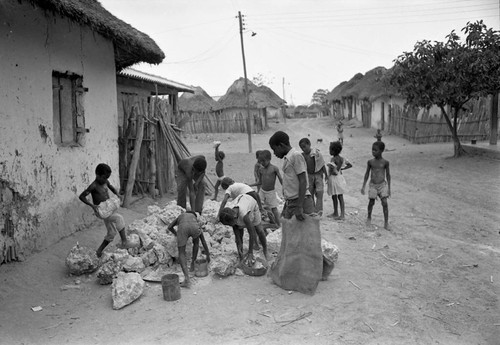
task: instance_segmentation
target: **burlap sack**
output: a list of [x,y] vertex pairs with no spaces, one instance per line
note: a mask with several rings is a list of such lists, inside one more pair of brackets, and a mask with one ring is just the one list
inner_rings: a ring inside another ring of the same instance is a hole
[[270,275],[274,283],[284,289],[297,291],[311,295],[315,293],[318,283],[322,279],[323,263],[323,258],[321,246],[321,235],[319,225],[319,218],[307,216],[304,221],[297,221],[295,216],[290,219],[282,219],[282,238],[280,251],[270,270]]

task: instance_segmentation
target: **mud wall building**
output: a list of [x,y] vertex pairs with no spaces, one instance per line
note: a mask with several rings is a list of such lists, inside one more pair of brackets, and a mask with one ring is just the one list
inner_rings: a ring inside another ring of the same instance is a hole
[[[27,1],[8,0],[0,2],[0,143],[2,147],[0,154],[0,264],[41,249],[78,230],[95,220],[90,208],[79,201],[78,196],[95,177],[95,166],[101,162],[107,163],[114,171],[118,172],[118,128],[116,88],[116,69],[119,64],[125,65],[140,61],[140,57],[115,58],[119,50],[119,35],[126,36],[128,30],[136,35],[141,33],[114,17],[102,8],[97,1],[87,1],[84,8],[76,1]],[[107,35],[95,30],[100,21],[123,25],[123,28],[107,28]],[[164,55],[157,47],[159,57],[151,58],[150,62],[159,63]],[[118,185],[118,174],[114,173],[109,181]]]

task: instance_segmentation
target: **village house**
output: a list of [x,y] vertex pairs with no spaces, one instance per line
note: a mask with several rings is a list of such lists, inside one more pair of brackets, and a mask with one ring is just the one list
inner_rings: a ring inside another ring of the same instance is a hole
[[[336,119],[357,120],[366,128],[379,129],[386,133],[396,134],[415,143],[450,141],[452,137],[441,110],[436,104],[428,108],[408,107],[404,98],[393,88],[383,82],[383,77],[389,71],[383,67],[377,67],[363,74],[358,73],[349,80],[341,83],[334,88],[326,97],[329,108]],[[463,140],[486,140],[490,135],[489,123],[491,116],[491,97],[472,99],[466,104],[460,113],[458,123],[458,135]],[[447,106],[447,113],[450,114],[450,108]]]
[[101,162],[107,163],[114,170],[109,182],[118,186],[118,118],[116,72],[141,61],[158,65],[165,55],[151,38],[110,14],[95,0],[78,1],[74,0],[5,0],[0,2],[0,105],[0,139],[2,146],[0,157],[0,264],[16,260],[35,251],[41,250],[91,223],[95,218],[89,207],[79,201],[78,196],[95,178],[95,166]]

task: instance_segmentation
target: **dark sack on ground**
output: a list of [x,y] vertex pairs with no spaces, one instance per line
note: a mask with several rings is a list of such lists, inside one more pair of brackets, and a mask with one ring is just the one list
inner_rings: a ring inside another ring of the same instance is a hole
[[306,216],[305,221],[298,221],[294,216],[290,219],[282,219],[282,236],[281,247],[278,256],[272,265],[270,271],[270,275],[274,283],[284,289],[297,291],[311,295],[315,293],[318,283],[322,279],[323,263],[323,257],[321,247],[321,237],[318,218]]

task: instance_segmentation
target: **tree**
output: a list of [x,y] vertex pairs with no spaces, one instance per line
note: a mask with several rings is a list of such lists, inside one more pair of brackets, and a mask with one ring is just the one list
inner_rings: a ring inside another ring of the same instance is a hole
[[326,104],[326,97],[328,93],[328,90],[326,89],[318,89],[318,90],[314,92],[310,103],[322,106]]
[[274,78],[267,77],[260,73],[257,74],[257,75],[253,77],[251,81],[252,81],[253,84],[259,87],[261,86],[265,86],[269,85],[273,82]]
[[[445,42],[433,42],[425,40],[416,43],[412,52],[405,52],[395,60],[395,64],[385,77],[385,81],[399,90],[409,105],[428,108],[435,104],[439,107],[451,132],[454,143],[454,156],[458,157],[465,152],[461,145],[457,132],[457,122],[460,110],[471,99],[499,92],[500,88],[500,36],[499,32],[486,27],[481,20],[474,23],[469,22],[461,31],[465,34],[465,40],[461,40],[454,30],[447,36]],[[450,115],[446,110],[447,106],[451,108]]]

